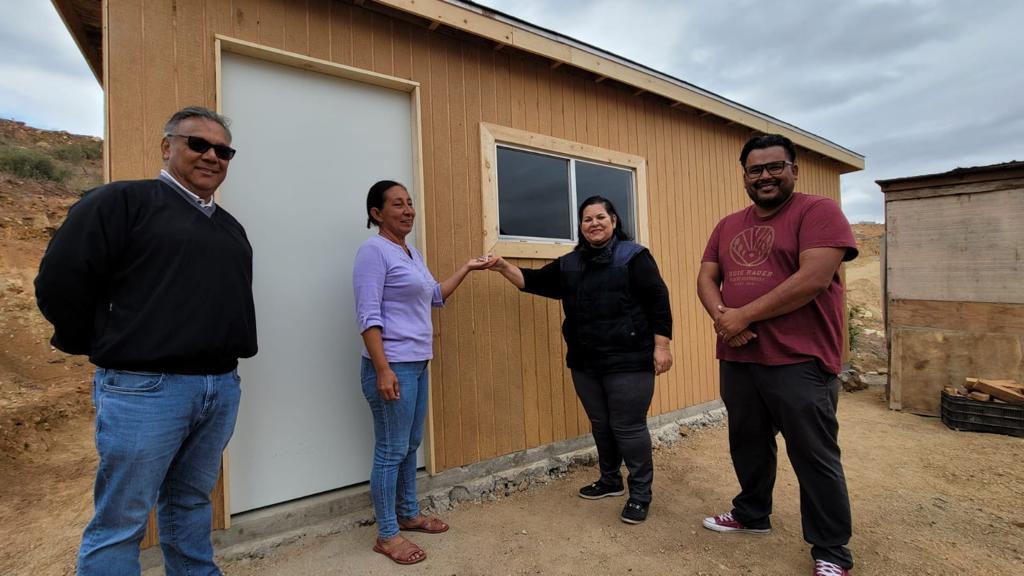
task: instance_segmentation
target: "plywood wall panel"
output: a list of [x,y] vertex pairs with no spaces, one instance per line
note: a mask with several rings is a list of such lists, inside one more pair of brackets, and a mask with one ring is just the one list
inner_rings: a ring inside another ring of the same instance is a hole
[[[254,42],[259,42],[259,0],[232,0],[231,4],[232,10],[233,30],[229,32],[225,32],[239,39]],[[207,0],[209,4],[224,4],[223,0]]]
[[285,5],[284,22],[284,49],[290,52],[307,55],[309,54],[310,38],[308,23],[308,8],[306,0],[286,0]]
[[284,0],[260,0],[258,16],[259,43],[268,46],[280,49],[285,49],[285,33],[288,9],[288,2]]
[[[143,71],[138,78],[142,91],[142,121],[145,126],[162,126],[173,112],[178,109],[177,88],[179,78],[177,74],[156,75],[144,72],[150,69],[175,69],[175,38],[165,23],[174,19],[176,15],[172,5],[158,0],[148,0],[143,3],[142,26],[143,48]],[[144,172],[140,177],[155,177],[163,165],[160,155],[151,154],[146,156],[143,165]],[[142,131],[142,145],[144,149],[158,150],[162,136],[162,130],[158,129],[154,131]]]
[[310,0],[308,4],[307,22],[308,36],[308,54],[312,57],[324,60],[331,60],[332,39],[331,34],[332,23],[331,10],[332,3],[315,0]]
[[145,165],[147,157],[160,153],[156,150],[144,154],[144,143],[150,141],[146,136],[148,130],[151,135],[159,132],[160,126],[145,123],[143,108],[144,102],[143,84],[139,81],[143,76],[146,68],[143,54],[142,5],[136,2],[109,2],[107,43],[110,53],[120,55],[115,59],[108,57],[108,86],[117,88],[107,92],[110,175],[112,180],[146,178]]
[[372,14],[372,21],[373,70],[388,75],[394,75],[394,54],[392,25],[393,19],[379,14]]
[[352,49],[352,66],[363,69],[374,70],[373,64],[373,13],[358,7],[353,7],[351,13]]
[[1024,242],[1024,193],[1020,190],[999,191],[892,201],[886,203],[887,229],[886,245],[889,268],[887,278],[889,297],[897,299],[1007,303],[1024,304],[1024,260],[1020,252]]
[[330,25],[331,29],[330,60],[340,64],[349,65],[353,64],[352,35],[352,8],[347,4],[336,2],[330,2]]
[[[206,70],[208,63],[212,61],[213,48],[206,35],[201,35],[196,42],[174,42],[174,57],[177,73],[175,109],[190,105],[211,106],[215,99],[209,99],[207,85],[213,83],[212,77],[207,78]],[[177,25],[193,30],[203,30],[206,24],[204,0],[178,0],[175,4]]]

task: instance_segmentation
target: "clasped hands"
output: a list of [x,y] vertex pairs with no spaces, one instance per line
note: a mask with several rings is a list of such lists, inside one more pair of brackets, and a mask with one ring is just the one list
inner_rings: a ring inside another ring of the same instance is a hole
[[719,337],[731,347],[740,347],[757,338],[757,334],[748,329],[750,322],[741,309],[729,308],[723,305],[717,305],[718,314],[714,318],[714,328]]

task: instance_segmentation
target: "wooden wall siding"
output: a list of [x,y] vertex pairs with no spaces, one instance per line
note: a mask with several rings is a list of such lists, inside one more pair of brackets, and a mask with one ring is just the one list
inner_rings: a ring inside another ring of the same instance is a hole
[[989,192],[929,197],[886,202],[887,224],[886,244],[889,268],[886,274],[890,299],[1009,303],[1024,304],[1024,264],[1021,260],[1020,249],[1024,242],[1024,194],[1021,188]]
[[923,415],[940,416],[940,392],[944,386],[961,386],[965,377],[1024,379],[1024,304],[1006,304],[889,299],[888,331],[892,339],[890,394],[890,407]]
[[[672,292],[675,369],[658,379],[651,413],[657,414],[717,399],[719,390],[712,329],[694,291],[696,273],[708,234],[721,216],[746,206],[737,156],[749,130],[679,108],[673,109],[658,97],[632,95],[633,90],[611,82],[598,83],[566,66],[555,70],[538,58],[435,32],[338,0],[184,0],[168,1],[108,0],[110,58],[108,96],[112,179],[153,177],[162,165],[157,147],[162,124],[176,108],[196,103],[215,108],[214,33],[417,81],[421,85],[423,156],[427,257],[434,275],[443,278],[471,256],[481,243],[479,122],[483,121],[643,156],[648,160],[650,247]],[[435,360],[433,364],[433,455],[439,470],[589,433],[589,424],[575,396],[565,363],[559,303],[520,294],[494,273],[473,273],[444,310],[435,314]],[[839,199],[838,164],[802,150],[798,189]],[[522,266],[542,266],[544,261],[523,260]]]

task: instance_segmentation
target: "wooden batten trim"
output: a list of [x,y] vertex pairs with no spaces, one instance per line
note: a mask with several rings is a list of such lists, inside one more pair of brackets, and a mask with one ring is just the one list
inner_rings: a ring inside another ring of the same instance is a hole
[[[410,93],[411,107],[411,121],[413,174],[415,191],[414,200],[414,206],[417,213],[425,216],[417,219],[418,230],[415,243],[423,258],[425,264],[429,264],[427,237],[428,222],[425,198],[422,137],[422,115],[421,88],[417,84]],[[429,394],[424,436],[422,442],[426,456],[426,470],[430,475],[434,475],[441,471],[439,464],[436,450],[434,412],[433,406],[435,394]],[[434,382],[433,371],[433,363],[428,363],[428,382]]]
[[882,191],[886,202],[954,195],[983,193],[1010,190],[1024,190],[1024,174],[1018,169],[1013,177],[998,179],[987,178],[983,179],[977,178],[961,182],[946,179],[928,184],[919,182],[903,186],[883,187]]
[[887,321],[890,330],[905,328],[918,328],[953,331],[963,331],[975,333],[1016,335],[1024,334],[1024,304],[952,301],[889,299]]
[[559,62],[573,66],[667,98],[694,108],[700,109],[759,131],[783,134],[803,148],[822,154],[841,162],[841,172],[864,169],[864,157],[766,116],[742,108],[721,98],[681,85],[611,59],[457,5],[441,0],[376,0],[381,4],[434,21],[439,21],[451,27]]
[[101,7],[102,29],[102,77],[101,81],[103,90],[103,117],[104,121],[102,149],[103,157],[103,178],[105,183],[111,182],[112,174],[111,175],[110,116],[109,61],[109,23],[108,0],[103,0]]
[[572,250],[576,243],[570,242],[546,242],[501,239],[499,235],[496,146],[500,143],[533,149],[543,153],[549,153],[628,168],[634,170],[637,219],[637,242],[648,246],[649,235],[646,159],[642,157],[545,135],[482,122],[480,126],[481,156],[481,186],[483,217],[483,253],[492,253],[514,258],[554,259]]
[[411,92],[420,84],[413,81],[339,64],[325,60],[217,34],[215,37],[218,43],[218,54],[224,51],[307,70],[405,92]]
[[231,527],[230,486],[230,480],[229,449],[225,448],[222,455],[221,468],[221,481],[223,485],[222,501],[224,514],[223,515],[221,529],[228,529]]

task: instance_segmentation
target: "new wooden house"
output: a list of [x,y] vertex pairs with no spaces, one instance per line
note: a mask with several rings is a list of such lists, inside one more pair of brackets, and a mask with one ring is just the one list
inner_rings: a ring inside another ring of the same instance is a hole
[[[369,472],[373,428],[359,385],[359,338],[352,308],[351,267],[356,247],[367,235],[363,202],[370,183],[383,178],[405,181],[418,207],[415,241],[436,277],[444,277],[472,256],[494,251],[524,266],[540,266],[575,245],[575,204],[596,191],[617,200],[629,230],[652,250],[670,289],[675,322],[673,371],[658,378],[652,417],[717,402],[718,388],[713,332],[695,293],[696,274],[707,237],[719,218],[748,204],[737,156],[744,141],[755,132],[781,132],[799,145],[800,190],[839,199],[839,175],[863,168],[863,157],[818,136],[655,70],[476,4],[457,0],[53,0],[105,91],[105,169],[108,180],[154,177],[161,167],[159,147],[163,124],[173,111],[189,104],[214,108],[232,118],[236,156],[217,200],[244,223],[254,246],[261,353],[242,364],[244,400],[230,454],[230,512],[238,513],[366,481]],[[565,367],[559,303],[520,294],[494,273],[474,273],[435,319],[435,354],[424,466],[432,473],[587,435],[590,430]]]

